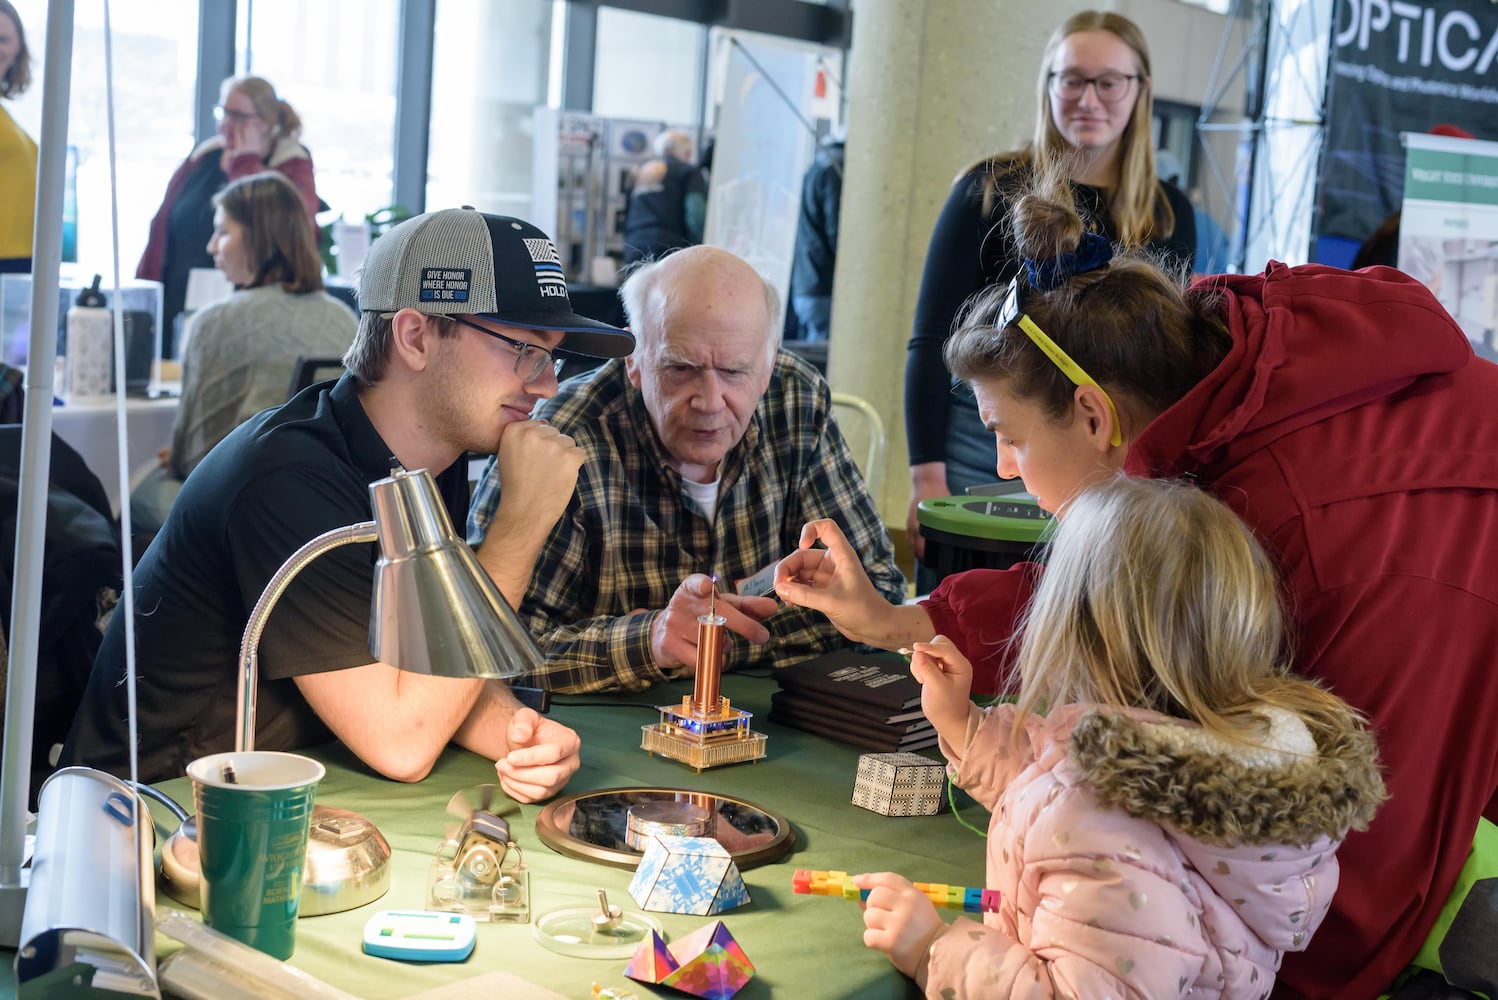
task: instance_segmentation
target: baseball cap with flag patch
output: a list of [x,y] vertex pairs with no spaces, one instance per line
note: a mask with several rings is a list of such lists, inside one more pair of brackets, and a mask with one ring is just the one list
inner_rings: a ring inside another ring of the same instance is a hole
[[632,352],[635,338],[627,331],[577,314],[572,310],[559,255],[549,236],[534,226],[519,219],[487,214],[465,207],[425,213],[398,224],[372,243],[358,277],[358,300],[361,311],[387,313],[409,308],[433,315],[475,315],[511,326],[563,332],[560,351],[598,358],[624,357]]

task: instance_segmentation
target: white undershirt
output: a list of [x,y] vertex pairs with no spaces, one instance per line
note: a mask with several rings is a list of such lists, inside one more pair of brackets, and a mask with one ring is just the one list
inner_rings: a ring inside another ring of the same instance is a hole
[[704,518],[710,523],[714,522],[717,496],[721,478],[715,478],[712,482],[702,483],[683,478],[683,493],[701,511]]

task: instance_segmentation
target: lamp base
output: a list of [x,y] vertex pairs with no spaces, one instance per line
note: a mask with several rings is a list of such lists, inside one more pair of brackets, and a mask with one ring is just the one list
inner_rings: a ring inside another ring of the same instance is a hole
[[[367,818],[348,810],[319,805],[314,807],[303,875],[303,886],[297,916],[314,916],[353,909],[381,898],[389,889],[391,850],[386,840]],[[161,847],[163,888],[171,896],[186,905],[200,908],[200,874],[196,822],[189,818]]]

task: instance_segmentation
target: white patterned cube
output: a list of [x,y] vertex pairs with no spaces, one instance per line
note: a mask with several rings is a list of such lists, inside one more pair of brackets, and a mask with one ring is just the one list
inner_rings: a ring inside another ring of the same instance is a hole
[[720,913],[749,902],[750,898],[739,871],[728,851],[714,838],[668,835],[656,835],[651,838],[629,887],[632,898],[644,910],[700,915]]
[[946,778],[946,764],[912,752],[872,753],[860,755],[852,801],[854,805],[888,816],[934,815],[942,809]]

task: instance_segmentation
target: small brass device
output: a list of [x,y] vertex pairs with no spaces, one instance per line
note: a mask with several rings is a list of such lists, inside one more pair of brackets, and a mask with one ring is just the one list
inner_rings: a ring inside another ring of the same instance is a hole
[[716,580],[714,576],[708,613],[698,617],[698,639],[693,693],[683,697],[680,705],[659,706],[660,722],[642,727],[642,750],[683,762],[700,772],[706,768],[760,759],[765,756],[767,737],[750,729],[752,713],[732,707],[728,698],[721,694],[726,618],[716,614]]
[[590,919],[595,931],[600,932],[607,932],[619,927],[622,923],[624,918],[622,910],[619,906],[609,904],[605,890],[599,889],[597,893],[599,904],[599,912]]
[[482,785],[456,794],[448,806],[448,813],[461,821],[451,826],[430,867],[428,909],[469,914],[478,921],[527,923],[530,919],[528,875],[521,848],[513,841],[509,823],[502,815],[515,807],[497,807],[495,801],[500,793],[495,785]]

